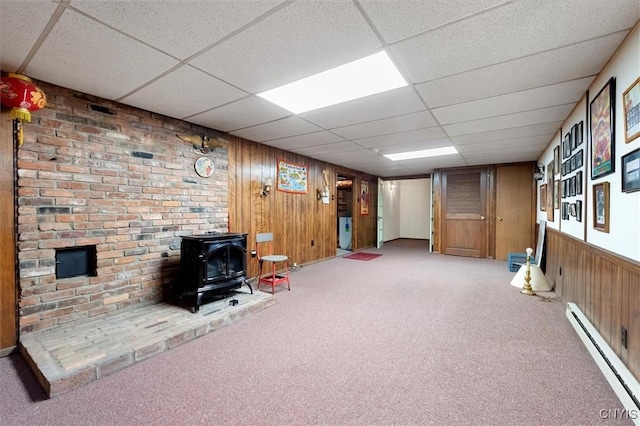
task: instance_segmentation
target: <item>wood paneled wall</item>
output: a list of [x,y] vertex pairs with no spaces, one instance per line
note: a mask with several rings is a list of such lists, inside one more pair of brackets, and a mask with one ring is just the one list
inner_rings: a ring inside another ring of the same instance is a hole
[[[564,301],[576,303],[610,346],[636,377],[640,377],[640,263],[631,260],[591,245],[547,227],[546,236],[546,276],[550,285],[555,285],[556,294]],[[622,326],[627,330],[627,348],[623,347],[621,337]]]
[[[291,263],[306,264],[336,256],[337,242],[337,210],[336,175],[340,173],[355,176],[354,185],[352,248],[358,250],[374,246],[376,239],[377,195],[377,177],[372,176],[257,143],[228,135],[229,148],[229,231],[248,233],[248,243],[250,250],[255,246],[255,233],[270,232],[274,233],[274,251],[288,255]],[[292,194],[276,190],[276,163],[278,159],[308,165],[309,190],[307,194]],[[370,207],[368,215],[359,215],[359,190],[361,180],[369,180]],[[324,188],[323,169],[328,171],[331,200],[329,204],[324,204],[317,197],[317,190]],[[261,197],[262,182],[270,176],[274,185],[269,195]],[[250,277],[256,276],[258,271],[257,260],[248,257],[248,273]]]
[[17,329],[16,308],[17,304],[16,277],[16,263],[17,259],[16,250],[15,199],[15,145],[13,139],[12,121],[8,110],[3,110],[0,114],[0,213],[1,218],[0,225],[0,356],[6,354],[8,350],[16,345],[17,339]]

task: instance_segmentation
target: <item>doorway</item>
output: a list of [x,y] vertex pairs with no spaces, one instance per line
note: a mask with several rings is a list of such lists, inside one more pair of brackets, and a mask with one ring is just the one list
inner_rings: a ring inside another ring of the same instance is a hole
[[337,234],[337,256],[344,255],[352,251],[353,213],[353,186],[354,176],[345,175],[341,174],[337,174],[336,184],[337,204],[337,222],[336,226]]

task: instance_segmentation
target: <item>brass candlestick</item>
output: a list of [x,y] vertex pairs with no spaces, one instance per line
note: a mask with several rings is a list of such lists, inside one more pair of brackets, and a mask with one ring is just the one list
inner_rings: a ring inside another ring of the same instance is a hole
[[526,251],[527,254],[526,261],[525,284],[520,292],[526,295],[536,295],[531,286],[530,282],[531,278],[530,269],[530,258],[533,251],[531,248],[527,248]]

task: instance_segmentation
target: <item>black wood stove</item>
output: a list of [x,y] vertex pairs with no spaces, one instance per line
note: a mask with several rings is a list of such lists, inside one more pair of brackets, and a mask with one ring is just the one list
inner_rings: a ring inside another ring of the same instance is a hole
[[253,290],[247,279],[247,234],[233,233],[209,233],[202,235],[181,237],[181,266],[182,270],[181,281],[178,285],[179,297],[191,298],[194,312],[198,312],[204,296],[224,294],[241,287],[244,282],[253,294]]

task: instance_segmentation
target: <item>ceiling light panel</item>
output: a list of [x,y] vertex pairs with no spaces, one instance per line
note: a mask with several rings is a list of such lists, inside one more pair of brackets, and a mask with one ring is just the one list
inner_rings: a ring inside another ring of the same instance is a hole
[[292,112],[297,114],[361,98],[408,85],[384,50],[375,54],[271,90],[258,94],[258,96]]

